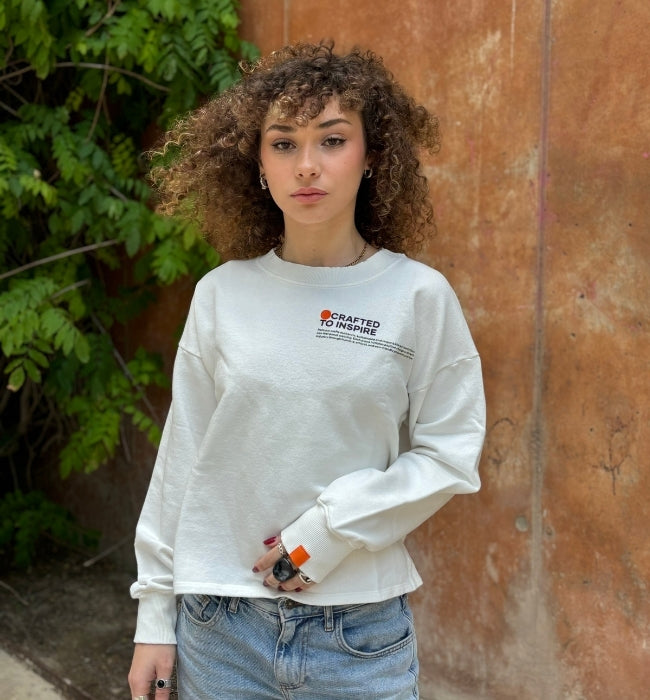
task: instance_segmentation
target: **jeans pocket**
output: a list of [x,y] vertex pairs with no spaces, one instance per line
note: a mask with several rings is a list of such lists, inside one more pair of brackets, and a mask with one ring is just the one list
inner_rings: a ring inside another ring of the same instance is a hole
[[341,613],[337,620],[336,629],[337,641],[341,649],[358,658],[376,658],[394,653],[414,643],[415,635],[412,617],[405,599],[399,597],[380,603],[363,605]]
[[181,611],[189,621],[196,625],[205,627],[213,624],[221,614],[224,606],[224,598],[221,596],[215,596],[200,594],[186,594],[182,596],[181,607]]

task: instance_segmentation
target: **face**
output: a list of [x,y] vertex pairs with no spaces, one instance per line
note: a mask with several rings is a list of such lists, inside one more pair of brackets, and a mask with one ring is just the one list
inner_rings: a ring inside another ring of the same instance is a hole
[[364,169],[368,167],[364,132],[360,114],[355,111],[342,111],[337,100],[332,98],[318,116],[303,126],[299,126],[292,120],[283,120],[271,110],[262,124],[260,153],[261,171],[266,178],[272,198],[284,214],[285,226],[296,224],[303,226],[326,224],[330,225],[353,226],[356,197]]

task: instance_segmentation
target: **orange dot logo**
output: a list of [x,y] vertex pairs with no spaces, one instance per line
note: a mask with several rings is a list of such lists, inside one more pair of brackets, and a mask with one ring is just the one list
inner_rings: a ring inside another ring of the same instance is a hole
[[330,310],[323,310],[320,316],[322,320],[329,320],[332,314]]

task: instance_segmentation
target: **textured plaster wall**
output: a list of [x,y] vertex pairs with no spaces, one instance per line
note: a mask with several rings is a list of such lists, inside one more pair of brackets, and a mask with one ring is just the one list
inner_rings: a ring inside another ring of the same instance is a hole
[[471,0],[467,2],[349,0],[242,0],[243,32],[265,52],[297,40],[335,39],[340,50],[359,44],[377,51],[408,89],[441,117],[443,152],[426,162],[440,230],[423,258],[446,274],[459,295],[483,359],[488,402],[489,431],[482,462],[483,489],[478,496],[458,497],[410,538],[410,546],[426,584],[413,597],[419,631],[423,697],[438,700],[486,698],[528,700],[633,700],[648,697],[650,682],[650,484],[648,450],[650,439],[650,352],[648,321],[650,262],[650,4],[645,0],[567,0],[563,1]]

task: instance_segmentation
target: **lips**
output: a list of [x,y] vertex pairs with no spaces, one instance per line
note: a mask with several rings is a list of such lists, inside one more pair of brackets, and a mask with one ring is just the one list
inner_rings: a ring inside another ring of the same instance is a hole
[[300,188],[291,194],[291,197],[295,200],[304,203],[314,203],[319,201],[328,194],[324,191],[317,188]]

